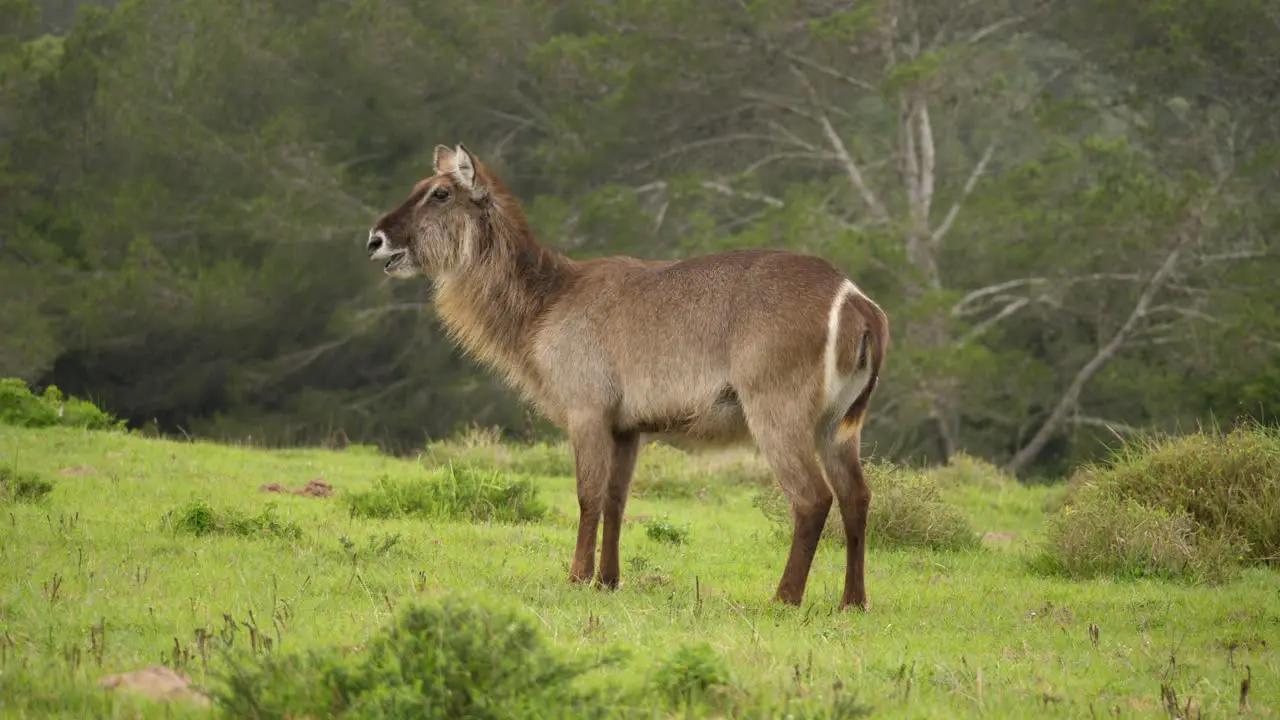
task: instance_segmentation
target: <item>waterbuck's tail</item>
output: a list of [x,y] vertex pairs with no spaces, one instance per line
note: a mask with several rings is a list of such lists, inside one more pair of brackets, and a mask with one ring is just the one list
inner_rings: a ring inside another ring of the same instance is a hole
[[839,441],[854,437],[859,437],[890,341],[890,332],[887,317],[876,304],[863,296],[857,295],[849,298],[848,302],[855,306],[857,314],[864,322],[859,341],[858,357],[855,366],[855,372],[860,373],[866,372],[868,378],[865,386],[845,413],[838,426],[837,437]]

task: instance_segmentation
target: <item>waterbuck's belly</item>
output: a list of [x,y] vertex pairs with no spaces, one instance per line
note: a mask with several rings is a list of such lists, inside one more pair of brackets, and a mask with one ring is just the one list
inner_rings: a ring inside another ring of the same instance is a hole
[[644,433],[671,445],[687,449],[731,445],[749,440],[750,436],[738,392],[723,378],[714,376],[690,377],[683,373],[675,372],[668,375],[649,375],[624,385],[618,419],[619,429]]

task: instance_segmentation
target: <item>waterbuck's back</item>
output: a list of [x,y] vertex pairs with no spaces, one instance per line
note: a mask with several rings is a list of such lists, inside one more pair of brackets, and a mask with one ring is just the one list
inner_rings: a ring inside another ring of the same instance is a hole
[[743,396],[782,391],[821,402],[824,353],[833,301],[846,279],[833,265],[819,258],[777,251],[749,250],[708,255],[668,264],[611,258],[581,263],[579,282],[556,307],[540,335],[539,354],[549,373],[547,389],[557,395],[555,405],[572,408],[600,397],[610,397],[617,428],[686,436],[691,440],[717,444],[748,439],[741,405]]

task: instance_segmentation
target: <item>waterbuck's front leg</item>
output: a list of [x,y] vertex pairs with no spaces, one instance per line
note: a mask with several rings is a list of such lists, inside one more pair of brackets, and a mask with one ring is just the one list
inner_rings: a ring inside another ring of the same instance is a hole
[[[602,569],[611,572],[614,586],[617,581],[617,537],[619,529],[612,521],[615,509],[618,526],[621,521],[621,511],[635,458],[634,440],[628,441],[616,436],[602,414],[575,418],[569,425],[569,437],[574,453],[575,471],[580,514],[577,541],[569,581],[573,583],[584,583],[593,579],[597,538],[602,512],[610,508],[606,515],[605,556],[602,560]],[[622,478],[619,470],[623,464],[620,460],[627,460],[622,502],[611,502],[610,478]],[[608,566],[612,552],[612,568]]]

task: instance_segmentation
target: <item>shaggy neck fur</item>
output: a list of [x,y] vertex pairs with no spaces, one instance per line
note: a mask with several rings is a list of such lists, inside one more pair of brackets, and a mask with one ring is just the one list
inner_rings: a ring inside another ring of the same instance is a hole
[[532,343],[543,317],[558,297],[573,281],[574,265],[571,260],[537,243],[518,204],[496,178],[485,177],[490,194],[484,215],[479,224],[476,256],[456,271],[440,277],[437,283],[436,302],[438,312],[452,338],[474,357],[498,371],[526,391],[534,391],[540,381],[531,361]]

